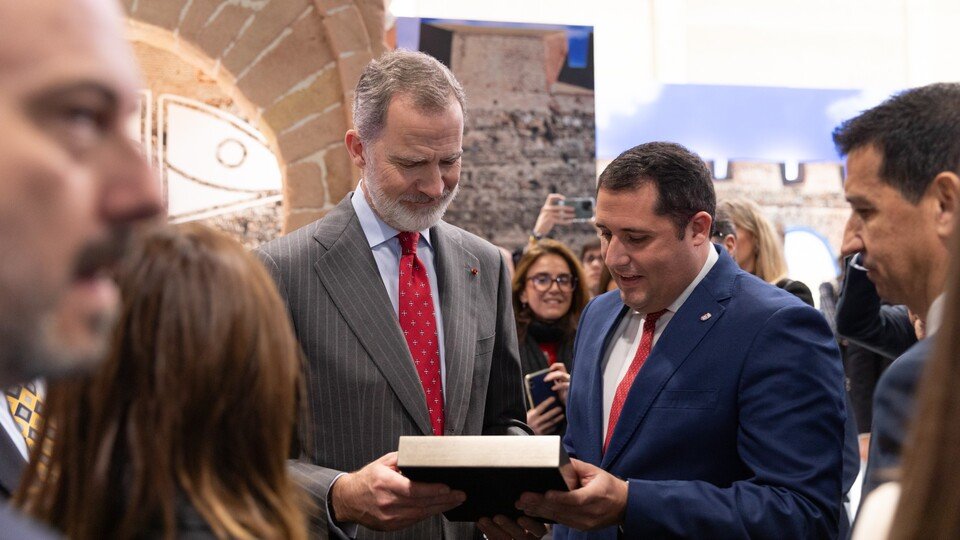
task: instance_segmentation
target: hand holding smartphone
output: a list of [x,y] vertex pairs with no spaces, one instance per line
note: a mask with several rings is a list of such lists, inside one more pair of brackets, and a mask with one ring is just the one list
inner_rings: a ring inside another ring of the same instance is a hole
[[591,197],[570,197],[557,202],[557,204],[574,208],[574,215],[573,222],[586,222],[592,220],[594,216],[595,199]]
[[531,407],[535,407],[552,396],[559,407],[560,404],[560,397],[557,392],[553,390],[554,382],[545,380],[546,376],[553,371],[550,367],[525,375],[525,386],[529,403]]

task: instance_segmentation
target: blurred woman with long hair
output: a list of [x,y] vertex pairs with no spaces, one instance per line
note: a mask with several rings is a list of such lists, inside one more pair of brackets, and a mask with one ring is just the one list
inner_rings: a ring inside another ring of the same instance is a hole
[[538,434],[558,433],[564,429],[563,412],[572,364],[573,343],[580,314],[590,298],[589,292],[584,285],[584,272],[575,255],[562,243],[548,239],[542,239],[530,247],[517,264],[512,286],[514,307],[516,316],[522,370],[524,375],[548,368],[553,370],[546,379],[558,393],[559,404],[552,397],[535,407],[528,402],[527,424]]
[[[111,351],[105,363],[92,373],[48,384],[46,421],[15,500],[27,513],[71,538],[306,538],[306,522],[300,494],[288,478],[286,468],[301,385],[299,349],[283,303],[265,269],[234,240],[197,224],[179,228],[165,227],[148,233],[119,272],[122,307]],[[44,444],[50,454],[39,460]]]
[[787,278],[788,270],[780,236],[772,224],[763,214],[759,206],[753,201],[743,198],[734,198],[726,200],[718,201],[714,226],[714,241],[724,246],[742,270],[755,275],[764,281],[792,293],[810,306],[814,305],[812,293],[804,283]]

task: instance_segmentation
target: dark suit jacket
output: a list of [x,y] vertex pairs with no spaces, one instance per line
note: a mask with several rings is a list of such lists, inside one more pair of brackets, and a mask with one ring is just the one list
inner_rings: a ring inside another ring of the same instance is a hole
[[920,341],[891,364],[880,378],[874,398],[872,434],[862,493],[863,498],[880,484],[891,479],[883,477],[899,465],[901,450],[909,428],[909,424],[913,411],[917,386],[927,359],[932,354],[933,338],[928,338]]
[[[258,253],[287,302],[295,330],[306,355],[307,407],[311,417],[301,419],[299,433],[302,455],[290,468],[300,483],[305,486],[320,505],[319,528],[327,532],[327,490],[340,472],[353,471],[395,449],[401,435],[432,435],[423,388],[364,233],[350,201],[351,193],[324,218],[263,246]],[[527,434],[516,333],[507,268],[496,246],[442,221],[431,229],[443,322],[446,372],[445,391],[446,434],[452,435]],[[474,524],[450,523],[438,516],[391,535],[383,535],[361,528],[357,538],[383,537],[404,538],[466,538],[475,534]]]
[[[601,295],[587,306],[578,328],[572,388],[568,400],[568,425],[564,443],[571,454],[630,482],[623,536],[629,538],[836,538],[841,507],[841,461],[845,420],[842,367],[834,338],[823,316],[790,294],[776,288],[739,269],[722,248],[718,261],[668,324],[634,382],[606,453],[602,453],[602,359],[626,310],[617,291]],[[556,538],[617,538],[616,526],[587,534],[557,526]]]
[[27,540],[50,540],[61,537],[41,525],[20,514],[14,509],[5,503],[0,503],[0,538],[6,539]]
[[891,364],[894,360],[859,345],[845,340],[846,346],[841,347],[851,403],[859,433],[870,433],[873,415],[873,401],[877,384],[882,374]]
[[915,330],[909,319],[906,307],[883,305],[874,285],[868,278],[865,271],[854,268],[848,264],[836,310],[836,330],[839,335],[859,345],[892,359],[898,357],[917,341]]
[[10,499],[18,486],[20,478],[26,467],[27,463],[8,435],[5,430],[0,430],[0,501],[6,501]]

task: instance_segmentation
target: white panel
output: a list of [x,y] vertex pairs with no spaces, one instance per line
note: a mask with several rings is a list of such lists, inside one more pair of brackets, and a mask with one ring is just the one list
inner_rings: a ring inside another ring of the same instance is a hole
[[960,62],[956,62],[955,34],[960,18],[960,3],[955,0],[722,0],[552,0],[486,0],[482,2],[452,2],[448,0],[393,0],[388,7],[395,16],[592,25],[596,36],[596,80],[598,117],[611,99],[624,100],[614,93],[617,86],[651,82],[685,84],[720,84],[817,88],[904,88],[934,81],[960,80]]
[[784,250],[789,270],[789,277],[806,284],[813,294],[815,305],[819,308],[819,287],[820,283],[834,280],[837,275],[837,264],[827,243],[818,235],[808,230],[802,229],[788,231],[785,236]]
[[168,213],[172,221],[181,221],[225,213],[240,208],[279,200],[282,187],[282,175],[276,157],[268,147],[262,134],[243,120],[196,101],[172,95],[161,95],[158,100],[158,121],[165,134],[160,154],[162,171],[167,193]]

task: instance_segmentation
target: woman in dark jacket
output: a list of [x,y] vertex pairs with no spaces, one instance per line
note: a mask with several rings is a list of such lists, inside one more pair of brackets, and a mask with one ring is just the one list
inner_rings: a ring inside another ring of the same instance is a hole
[[580,314],[589,299],[589,293],[584,286],[584,272],[575,255],[563,244],[554,240],[544,239],[531,246],[518,263],[513,282],[513,300],[516,316],[522,369],[524,375],[548,368],[552,370],[546,377],[546,382],[553,382],[553,389],[557,391],[560,403],[551,398],[534,407],[528,402],[527,422],[537,434],[561,434],[565,425],[563,412],[572,364],[573,343]]

